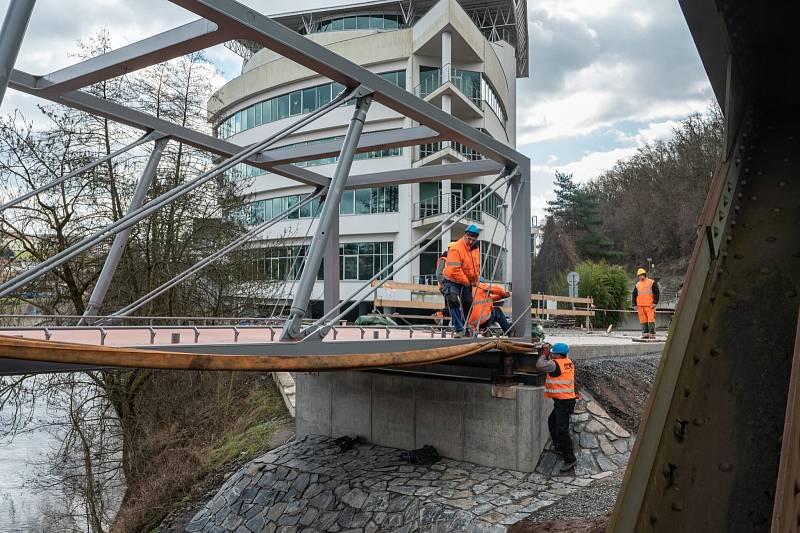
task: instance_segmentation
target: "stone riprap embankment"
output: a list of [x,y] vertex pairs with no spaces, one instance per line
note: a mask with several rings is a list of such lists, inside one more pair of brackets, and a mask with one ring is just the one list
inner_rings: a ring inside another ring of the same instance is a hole
[[486,467],[446,459],[429,466],[414,466],[401,460],[399,450],[363,444],[341,454],[331,438],[309,436],[283,446],[255,460],[233,475],[186,527],[187,532],[208,531],[267,532],[424,531],[502,532],[511,525],[612,473],[623,465],[633,439],[605,413],[599,405],[587,396],[579,402],[573,420],[579,465],[566,476],[559,471],[560,462],[553,452],[544,453],[535,474]]

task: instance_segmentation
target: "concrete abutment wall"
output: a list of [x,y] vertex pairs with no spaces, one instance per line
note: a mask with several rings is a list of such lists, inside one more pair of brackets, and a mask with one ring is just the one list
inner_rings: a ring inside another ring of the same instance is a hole
[[434,446],[442,456],[486,466],[533,472],[548,438],[547,419],[551,405],[543,397],[542,387],[520,385],[502,388],[502,398],[492,394],[492,384],[351,371],[313,374],[301,373],[296,374],[297,390],[296,423],[298,436],[317,435],[334,437],[358,435],[362,440],[378,445],[403,449],[413,449],[428,445]]

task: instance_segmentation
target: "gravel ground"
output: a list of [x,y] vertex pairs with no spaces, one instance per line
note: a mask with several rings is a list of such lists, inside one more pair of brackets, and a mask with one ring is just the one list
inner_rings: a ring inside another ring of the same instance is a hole
[[596,359],[579,362],[576,366],[576,380],[580,386],[586,389],[608,412],[617,422],[631,432],[637,432],[660,359],[660,355],[646,355],[644,356]]

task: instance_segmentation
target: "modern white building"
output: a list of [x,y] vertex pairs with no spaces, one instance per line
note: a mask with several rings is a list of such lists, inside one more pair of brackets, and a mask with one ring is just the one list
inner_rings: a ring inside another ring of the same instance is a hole
[[[378,1],[274,16],[275,20],[428,101],[504,143],[515,147],[516,109],[516,79],[528,75],[528,44],[525,0]],[[444,217],[494,179],[495,175],[468,179],[346,191],[340,205],[340,297],[346,301],[355,290]],[[218,90],[207,103],[216,136],[243,145],[259,141],[330,101],[343,87],[269,50],[243,40],[229,46],[245,58],[241,74]],[[487,279],[499,257],[496,281],[508,281],[511,256],[504,223],[511,200],[494,193],[479,209],[406,267],[391,273],[396,282],[430,283],[438,253],[451,239],[459,238],[468,222],[476,223],[482,230],[480,241]],[[292,278],[298,277],[305,250],[316,227],[314,204],[274,227],[250,250],[255,280],[289,280],[282,295],[292,296]],[[479,159],[483,156],[457,143],[438,143],[357,154],[350,175]],[[247,181],[245,218],[251,225],[260,222],[294,204],[313,188],[253,167],[240,166],[235,175]],[[344,104],[275,146],[291,146],[344,137],[354,106]],[[375,102],[368,111],[364,134],[419,125]],[[328,177],[334,173],[336,157],[298,163]],[[311,301],[322,300],[322,281],[317,282]],[[401,300],[409,296],[394,294]]]

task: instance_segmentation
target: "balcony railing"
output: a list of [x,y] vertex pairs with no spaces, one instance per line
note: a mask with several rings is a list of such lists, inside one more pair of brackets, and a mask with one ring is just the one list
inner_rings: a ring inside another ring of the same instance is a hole
[[[439,215],[445,212],[444,208],[449,205],[449,212],[453,212],[461,208],[464,203],[462,196],[450,193],[446,193],[438,196],[420,201],[414,204],[414,220],[417,221]],[[479,205],[477,208],[467,213],[464,218],[472,221],[481,222],[482,209]]]
[[[453,141],[449,141],[450,147],[470,161],[484,159],[484,156],[478,152],[460,143]],[[436,142],[420,145],[419,151],[419,160],[423,159],[438,152],[443,149],[443,142]]]
[[436,70],[422,71],[421,76],[422,80],[420,84],[415,87],[415,94],[421,98],[425,98],[434,92],[449,80],[457,90],[470,100],[479,108],[482,108],[481,99],[481,73],[457,68],[448,64]]

